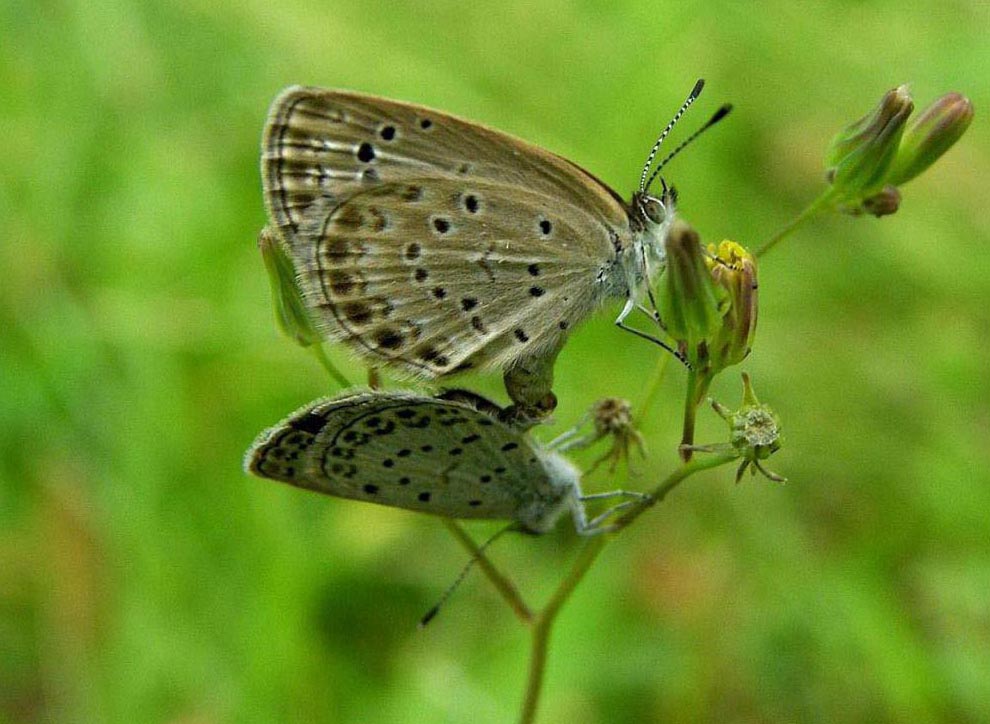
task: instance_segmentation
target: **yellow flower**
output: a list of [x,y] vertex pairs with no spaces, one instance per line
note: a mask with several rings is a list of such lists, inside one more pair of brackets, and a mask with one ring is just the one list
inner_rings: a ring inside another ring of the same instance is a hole
[[748,356],[755,334],[758,309],[758,290],[756,262],[752,254],[736,242],[725,240],[717,247],[710,243],[706,264],[716,285],[727,294],[728,304],[723,305],[721,323],[709,344],[710,361],[713,369],[720,370],[739,363]]
[[702,247],[697,233],[685,224],[678,224],[668,235],[666,242],[666,267],[658,295],[658,307],[665,330],[692,369],[707,377],[713,376],[726,367],[737,364],[748,355],[755,332],[757,313],[757,282],[755,258],[742,245],[726,240],[717,246],[709,245],[707,252]]

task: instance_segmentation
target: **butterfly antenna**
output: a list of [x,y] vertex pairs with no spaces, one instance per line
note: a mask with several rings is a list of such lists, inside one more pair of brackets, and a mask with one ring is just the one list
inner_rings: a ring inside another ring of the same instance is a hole
[[728,115],[732,109],[732,104],[723,104],[706,123],[693,133],[662,160],[656,166],[645,185],[644,189],[649,188],[662,169],[676,156],[704,132],[714,126]]
[[418,626],[421,630],[434,619],[442,607],[463,581],[474,565],[483,555],[485,550],[505,533],[509,531],[518,529],[518,524],[513,523],[498,531],[478,547],[474,555],[463,568],[450,586],[443,593],[435,605],[431,607],[420,620]]
[[680,118],[697,98],[700,94],[704,86],[704,79],[699,79],[694,86],[691,92],[681,107],[664,129],[658,138],[650,152],[647,159],[642,172],[639,192],[644,192],[648,186],[646,182],[652,163],[662,143],[666,137]]

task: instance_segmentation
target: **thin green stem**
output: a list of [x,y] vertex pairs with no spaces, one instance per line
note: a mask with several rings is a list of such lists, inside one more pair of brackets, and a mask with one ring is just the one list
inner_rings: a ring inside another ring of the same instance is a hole
[[351,384],[335,366],[330,360],[325,351],[321,342],[316,342],[310,346],[321,365],[341,388],[344,389],[351,387]]
[[696,458],[677,469],[666,478],[639,504],[633,507],[618,518],[613,525],[614,529],[613,535],[628,526],[648,509],[664,500],[666,496],[682,482],[695,473],[723,465],[738,459],[738,452],[730,450],[702,458]]
[[690,448],[693,444],[695,429],[697,408],[707,392],[713,379],[711,374],[697,371],[693,369],[689,371],[685,396],[680,452],[683,462],[689,462],[692,456]]
[[512,582],[494,567],[481,548],[464,530],[456,521],[448,518],[442,518],[442,522],[459,543],[466,549],[485,575],[491,582],[523,623],[529,624],[533,621],[534,615],[532,611],[522,598],[518,590]]
[[519,720],[521,724],[530,724],[534,721],[544,678],[550,634],[557,615],[604,547],[607,541],[606,537],[600,535],[587,541],[581,550],[576,561],[547,604],[535,617],[532,632],[532,648],[525,696]]
[[731,451],[692,461],[683,465],[658,484],[649,497],[628,511],[615,522],[613,532],[593,537],[584,545],[571,569],[543,609],[537,613],[533,620],[531,656],[525,695],[519,720],[521,724],[530,724],[534,721],[544,678],[550,634],[557,615],[610,539],[620,530],[628,526],[646,510],[662,500],[683,481],[695,473],[715,467],[737,459],[737,453]]
[[667,354],[658,354],[656,363],[646,386],[646,392],[639,406],[636,422],[638,428],[642,428],[646,420],[652,411],[654,400],[658,393],[670,361],[673,355]]
[[773,248],[777,243],[816,215],[832,207],[835,195],[832,189],[827,189],[790,222],[783,227],[760,248],[756,252],[755,256],[759,258],[763,256]]

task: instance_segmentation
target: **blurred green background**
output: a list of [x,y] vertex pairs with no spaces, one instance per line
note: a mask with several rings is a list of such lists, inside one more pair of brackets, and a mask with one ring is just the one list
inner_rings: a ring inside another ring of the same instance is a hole
[[[611,2],[399,3],[298,0],[242,3],[6,0],[0,7],[0,127],[3,131],[0,315],[0,722],[512,721],[517,713],[527,666],[528,635],[482,577],[473,574],[427,631],[414,625],[464,563],[465,555],[437,521],[417,514],[324,498],[244,476],[240,458],[258,431],[333,387],[312,358],[277,333],[255,238],[264,221],[258,175],[259,139],[268,104],[281,87],[295,83],[345,87],[431,105],[523,136],[580,162],[625,194],[634,187],[649,144],[698,76],[709,82],[688,129],[729,99],[735,114],[671,167],[684,215],[708,241],[728,237],[755,247],[820,191],[822,150],[836,129],[867,111],[887,88],[909,81],[919,107],[949,89],[971,95],[977,118],[966,138],[927,174],[904,187],[901,213],[885,219],[826,217],[785,242],[761,266],[761,318],[755,351],[744,366],[785,424],[786,446],[769,464],[792,481],[781,487],[758,478],[734,487],[728,468],[693,479],[609,547],[568,604],[554,632],[541,715],[543,722],[990,721],[990,222],[987,213],[990,10],[985,2]],[[557,362],[558,430],[574,422],[599,395],[624,395],[638,403],[659,350],[613,328],[611,309],[580,327]],[[547,595],[578,550],[570,525],[542,538],[502,539],[492,554],[536,604]],[[673,467],[684,372],[672,364],[643,429],[651,454],[621,484],[645,488]],[[730,370],[712,389],[728,405],[739,401],[739,373]],[[702,410],[698,441],[723,439],[722,422]],[[460,383],[505,399],[497,376],[460,378]],[[330,353],[356,380],[362,372],[337,348]],[[602,490],[614,484],[599,470],[585,486]],[[469,528],[480,539],[496,526],[476,523]]]

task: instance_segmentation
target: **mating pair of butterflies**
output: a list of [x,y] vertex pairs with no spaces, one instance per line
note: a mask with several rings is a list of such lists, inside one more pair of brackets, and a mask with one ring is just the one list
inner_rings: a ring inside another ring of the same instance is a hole
[[[662,140],[704,86],[700,80],[654,146],[629,203],[594,176],[568,160],[503,133],[428,108],[349,92],[299,87],[287,88],[273,103],[264,132],[262,154],[263,193],[270,223],[263,233],[273,235],[291,258],[309,315],[323,336],[343,343],[369,362],[411,376],[434,379],[473,369],[501,369],[512,406],[497,413],[455,401],[393,393],[366,392],[315,403],[263,434],[248,453],[247,468],[253,473],[332,494],[458,517],[511,518],[530,530],[543,530],[580,496],[576,473],[564,459],[533,444],[522,431],[554,410],[553,364],[571,329],[610,299],[626,299],[617,324],[641,304],[665,262],[664,241],[674,219],[674,195],[663,180],[657,196],[649,190],[669,156],[649,172]],[[724,105],[701,130],[716,123],[730,109]],[[436,502],[444,495],[457,502],[445,506]]]

